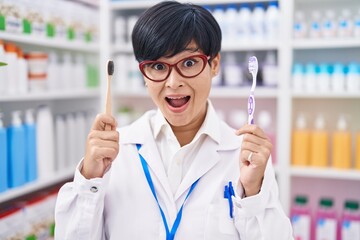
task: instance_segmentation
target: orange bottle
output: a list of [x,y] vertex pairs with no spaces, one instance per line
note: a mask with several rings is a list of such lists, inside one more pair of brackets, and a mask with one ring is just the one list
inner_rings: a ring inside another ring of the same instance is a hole
[[332,140],[332,165],[334,168],[349,169],[351,166],[351,135],[349,131],[347,129],[347,124],[344,116],[340,116],[338,120],[337,126],[337,130],[333,133]]
[[299,115],[296,121],[296,127],[292,135],[292,164],[294,165],[301,166],[305,166],[309,165],[309,161],[310,157],[309,153],[310,147],[310,133],[308,129],[306,129],[306,121],[304,116],[303,115]]
[[315,121],[315,130],[311,133],[310,142],[310,165],[316,167],[327,167],[328,165],[328,135],[327,131],[323,128],[325,127],[325,123],[324,119],[322,115],[318,115]]
[[358,132],[356,136],[355,154],[356,155],[355,160],[355,168],[358,170],[360,170],[360,132]]

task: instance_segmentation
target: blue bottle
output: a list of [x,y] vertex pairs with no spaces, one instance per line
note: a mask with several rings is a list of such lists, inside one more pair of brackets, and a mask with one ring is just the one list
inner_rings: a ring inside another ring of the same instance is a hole
[[31,182],[37,179],[37,161],[36,140],[36,125],[34,120],[33,109],[28,109],[26,112],[25,119],[25,123],[24,128],[25,126],[26,142],[26,174],[26,180],[27,182]]
[[8,154],[9,154],[8,158],[9,162],[8,161],[9,176],[8,174],[9,187],[12,188],[20,186],[26,183],[26,163],[25,140],[25,130],[20,117],[21,113],[20,111],[13,111],[12,114],[12,122],[8,130]]
[[7,139],[6,130],[3,123],[2,118],[3,116],[1,112],[0,114],[0,193],[6,191],[8,188],[8,167],[7,160],[8,162],[7,156]]

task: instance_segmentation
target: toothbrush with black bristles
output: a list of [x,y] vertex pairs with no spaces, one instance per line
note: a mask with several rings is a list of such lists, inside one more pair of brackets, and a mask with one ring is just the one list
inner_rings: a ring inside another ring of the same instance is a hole
[[[109,115],[113,114],[112,113],[112,109],[111,92],[111,82],[114,71],[114,64],[112,60],[109,60],[107,63],[107,87],[106,100],[105,113]],[[106,124],[105,129],[107,131],[111,130],[111,126]]]

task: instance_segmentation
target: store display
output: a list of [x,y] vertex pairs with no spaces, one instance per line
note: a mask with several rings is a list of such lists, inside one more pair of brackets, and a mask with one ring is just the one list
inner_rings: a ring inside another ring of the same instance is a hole
[[3,113],[0,113],[0,194],[8,189],[8,160],[7,162],[8,157],[7,140],[7,136],[6,129],[3,122]]
[[351,151],[352,146],[351,135],[348,129],[348,124],[344,116],[340,115],[338,119],[336,131],[333,132],[332,137],[332,167],[336,168],[347,169],[351,168],[352,167],[351,156],[352,156]]
[[328,161],[329,161],[328,152],[329,139],[328,133],[326,130],[325,121],[324,117],[320,114],[316,117],[315,122],[315,127],[310,136],[310,166],[319,167],[327,167],[329,166]]
[[340,240],[351,240],[360,239],[360,217],[359,202],[355,201],[354,201],[349,200],[345,201],[342,215],[339,227],[338,235],[337,239]]
[[310,148],[310,132],[307,125],[305,117],[302,113],[297,116],[296,122],[296,126],[292,134],[292,147],[291,151],[292,155],[292,164],[295,165],[304,166],[308,166],[309,164]]
[[337,232],[337,215],[334,208],[334,203],[332,199],[328,198],[321,198],[319,201],[319,205],[316,214],[315,231],[315,235],[313,239],[318,240],[324,240],[322,239],[331,240],[336,240]]
[[312,220],[311,222],[312,216],[311,211],[308,205],[308,200],[307,196],[296,196],[293,205],[291,209],[290,218],[292,223],[293,229],[293,235],[295,239],[300,240],[310,240],[311,232]]
[[28,109],[25,113],[25,124],[24,124],[26,140],[26,151],[25,149],[26,155],[26,178],[27,182],[31,182],[36,180],[37,178],[37,169],[38,165],[37,160],[37,155],[36,136],[36,132],[37,128],[34,117],[34,110],[32,109]]

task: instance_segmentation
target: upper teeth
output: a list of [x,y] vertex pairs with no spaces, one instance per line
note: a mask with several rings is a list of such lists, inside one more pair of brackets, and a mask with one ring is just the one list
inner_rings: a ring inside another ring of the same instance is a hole
[[170,99],[181,99],[185,97],[183,97],[167,97]]

